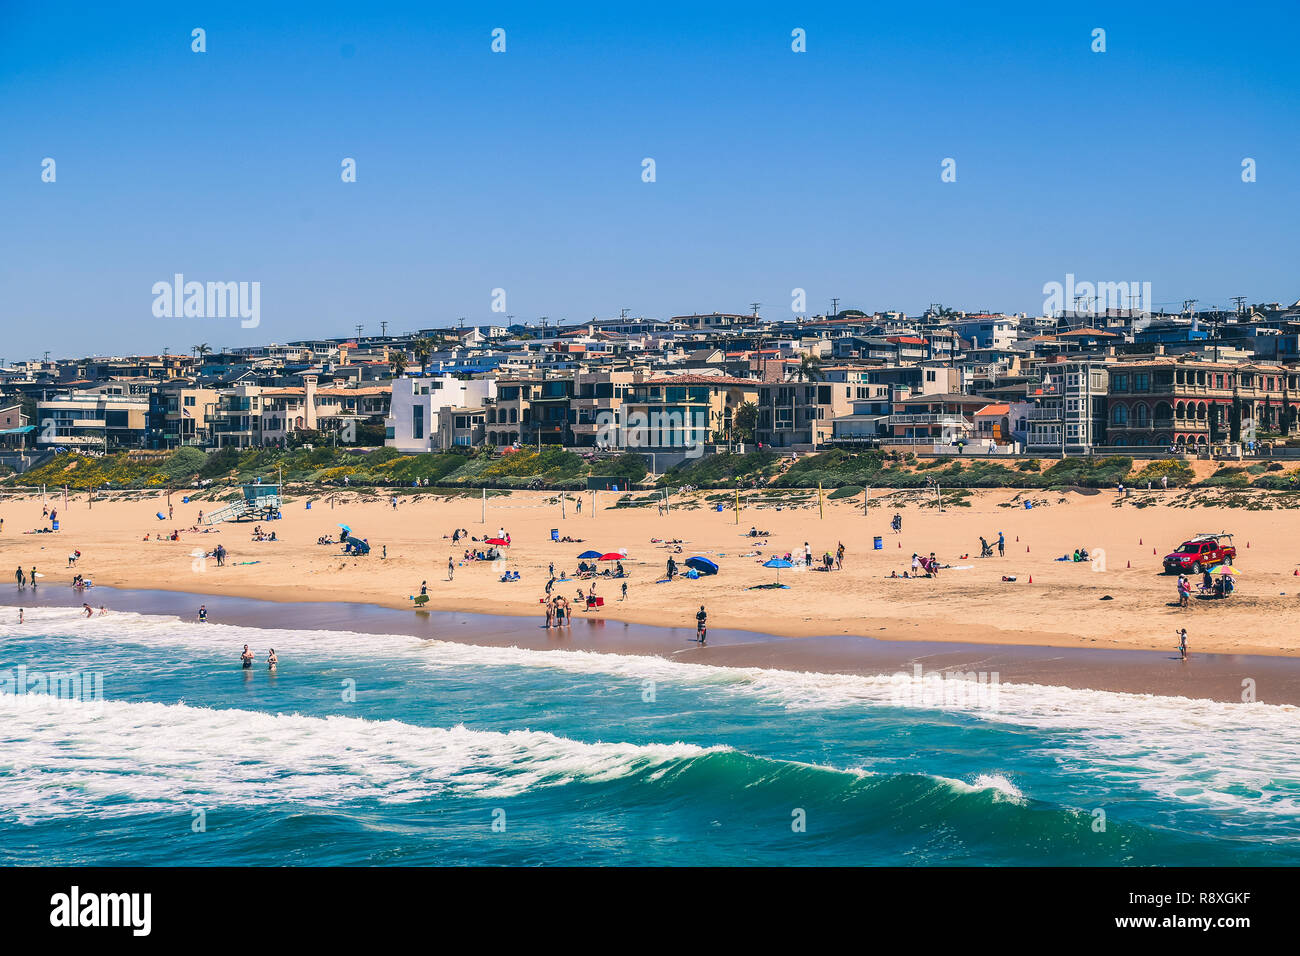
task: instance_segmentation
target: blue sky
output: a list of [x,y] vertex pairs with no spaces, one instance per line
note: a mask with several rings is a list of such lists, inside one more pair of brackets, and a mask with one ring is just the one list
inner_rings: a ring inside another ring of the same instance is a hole
[[[991,11],[970,3],[880,4],[209,4],[71,5],[2,0],[0,10],[0,310],[4,358],[227,346],[365,331],[501,321],[490,309],[492,289],[502,288],[516,322],[720,310],[790,316],[791,289],[805,288],[810,312],[830,306],[919,311],[933,300],[961,308],[1040,312],[1046,281],[1151,281],[1155,302],[1300,299],[1300,75],[1293,58],[1300,4],[1004,4]],[[232,318],[155,319],[151,286],[180,272],[189,280],[261,282],[261,327],[245,330]],[[357,160],[357,183],[340,182],[343,157]],[[192,28],[206,29],[207,53],[190,52]],[[1242,158],[1256,159],[1258,182],[1241,182]],[[957,182],[940,182],[943,158],[957,160]],[[489,50],[494,27],[506,29],[506,53]],[[807,53],[791,52],[793,28],[807,31]],[[44,157],[56,159],[57,182],[40,181]],[[1090,51],[1095,27],[1106,29],[1106,53]],[[655,159],[657,181],[642,182],[642,158]]]

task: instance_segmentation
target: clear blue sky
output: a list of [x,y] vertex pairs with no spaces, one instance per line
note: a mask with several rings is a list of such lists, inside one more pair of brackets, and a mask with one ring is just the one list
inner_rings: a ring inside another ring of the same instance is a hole
[[[789,316],[791,288],[807,289],[809,312],[830,306],[918,311],[934,300],[956,307],[1039,312],[1050,280],[1151,281],[1155,301],[1300,298],[1300,72],[1294,56],[1300,4],[1006,4],[991,12],[974,3],[792,4],[302,4],[59,4],[0,0],[0,355],[5,358],[227,346],[350,333],[356,323],[397,332],[456,321],[492,322],[490,290],[502,286],[515,321],[723,310]],[[229,319],[155,319],[151,286],[178,271],[195,280],[262,282],[262,326],[250,330]],[[340,182],[342,158],[357,159],[358,183]],[[207,30],[207,53],[190,52],[191,28]],[[507,53],[490,52],[492,28],[507,30]],[[42,158],[57,160],[57,183],[40,182]],[[939,181],[944,157],[957,160],[957,183]],[[806,29],[808,53],[792,53],[790,31]],[[1258,182],[1241,182],[1242,158],[1257,160]],[[1106,29],[1107,53],[1090,52],[1093,28]],[[641,182],[642,158],[656,160],[657,182]]]

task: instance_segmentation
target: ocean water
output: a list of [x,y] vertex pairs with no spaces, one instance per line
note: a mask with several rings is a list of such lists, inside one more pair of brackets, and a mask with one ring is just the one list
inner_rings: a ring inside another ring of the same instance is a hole
[[[1300,861],[1300,710],[1288,706],[1231,704],[1026,685],[1000,685],[994,705],[915,699],[912,678],[838,676],[717,667],[582,652],[483,647],[407,637],[192,624],[162,615],[118,613],[86,620],[72,609],[42,608],[19,627],[8,609],[0,633],[0,757],[0,863],[7,865],[388,865],[728,865],[1271,865]],[[35,690],[43,674],[81,674],[81,699],[13,691],[19,668]],[[279,673],[237,666],[244,642],[263,660],[270,646],[280,655]]]

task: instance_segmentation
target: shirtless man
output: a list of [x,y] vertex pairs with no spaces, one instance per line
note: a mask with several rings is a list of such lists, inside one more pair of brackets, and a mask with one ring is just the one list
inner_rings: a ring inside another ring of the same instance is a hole
[[245,669],[251,669],[253,663],[254,655],[246,643],[241,654],[242,667]]

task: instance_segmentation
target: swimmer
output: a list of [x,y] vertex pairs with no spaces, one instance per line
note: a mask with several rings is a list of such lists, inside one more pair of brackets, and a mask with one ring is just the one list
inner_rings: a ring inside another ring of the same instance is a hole
[[201,605],[198,611],[198,621],[202,623],[207,621],[207,612],[206,605]]
[[267,659],[269,671],[274,672],[278,663],[278,658],[274,649],[272,648]]
[[251,669],[253,663],[254,655],[247,644],[245,644],[241,656],[242,665],[244,669]]
[[84,616],[88,618],[93,616],[93,611],[89,604],[83,603]]

